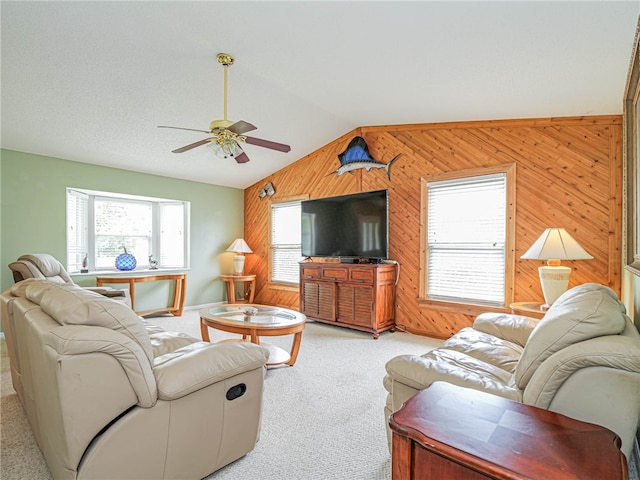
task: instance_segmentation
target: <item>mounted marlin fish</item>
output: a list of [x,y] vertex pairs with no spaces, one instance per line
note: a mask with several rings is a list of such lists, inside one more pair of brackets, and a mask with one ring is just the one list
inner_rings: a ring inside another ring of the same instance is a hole
[[339,175],[359,169],[364,169],[368,172],[372,169],[385,169],[387,175],[390,181],[390,169],[391,165],[400,155],[399,153],[386,164],[376,160],[370,155],[366,142],[363,138],[358,136],[352,139],[345,151],[338,155],[341,165],[338,169],[327,175],[335,174]]

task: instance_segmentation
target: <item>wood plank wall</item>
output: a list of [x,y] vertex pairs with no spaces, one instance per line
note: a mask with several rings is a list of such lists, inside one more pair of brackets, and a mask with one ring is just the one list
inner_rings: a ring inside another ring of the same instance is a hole
[[[588,282],[598,282],[611,286],[619,295],[621,278],[622,142],[621,116],[607,116],[552,118],[368,127],[356,129],[245,190],[245,239],[255,252],[246,258],[246,271],[257,274],[256,303],[298,308],[298,288],[284,288],[268,283],[268,259],[270,202],[302,196],[314,198],[381,189],[389,189],[389,225],[390,257],[400,263],[401,273],[397,287],[396,322],[399,328],[419,334],[445,338],[473,322],[473,316],[458,312],[443,311],[418,304],[420,229],[420,177],[446,172],[511,163],[516,163],[516,253],[514,301],[543,301],[537,270],[543,262],[519,259],[546,227],[565,227],[595,259],[565,263],[573,269],[570,286]],[[341,175],[330,174],[340,165],[337,157],[353,137],[358,135],[364,137],[374,158],[386,162],[399,152],[403,155],[391,166],[391,181],[381,169]],[[258,193],[269,180],[277,190],[273,197],[259,198]]]

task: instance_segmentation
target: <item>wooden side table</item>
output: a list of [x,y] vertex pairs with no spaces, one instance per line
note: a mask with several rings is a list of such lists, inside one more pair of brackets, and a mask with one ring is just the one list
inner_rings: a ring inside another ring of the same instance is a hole
[[256,275],[221,275],[220,278],[226,283],[227,297],[227,302],[231,304],[236,303],[235,286],[235,282],[243,282],[247,290],[245,290],[245,302],[249,303],[253,303],[254,300],[255,290]]
[[467,480],[507,479],[511,480],[628,479],[627,460],[620,450],[621,441],[617,435],[604,427],[579,421],[551,411],[530,406],[486,393],[441,382],[436,382],[407,401],[400,410],[390,416],[389,423],[393,433],[392,480],[463,478]]
[[536,318],[541,318],[545,315],[549,308],[543,304],[530,301],[525,302],[519,302],[511,303],[510,308],[514,314],[524,315]]

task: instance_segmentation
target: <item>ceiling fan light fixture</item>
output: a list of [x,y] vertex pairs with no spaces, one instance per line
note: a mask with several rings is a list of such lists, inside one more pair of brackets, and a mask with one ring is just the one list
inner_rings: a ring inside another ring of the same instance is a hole
[[217,139],[221,141],[213,140],[209,143],[209,149],[210,147],[217,157],[222,158],[234,158],[244,152],[243,151],[235,140],[225,139]]

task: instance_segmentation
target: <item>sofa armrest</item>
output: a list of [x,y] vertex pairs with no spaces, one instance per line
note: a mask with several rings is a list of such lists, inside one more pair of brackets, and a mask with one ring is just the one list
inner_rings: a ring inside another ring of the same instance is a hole
[[257,368],[264,367],[268,359],[269,354],[267,350],[257,345],[245,342],[234,342],[214,344],[206,342],[197,342],[160,356],[155,359],[153,370],[158,388],[158,398],[162,400],[172,400],[182,397],[207,386]]
[[443,381],[463,387],[471,388],[514,400],[521,401],[521,393],[510,382],[512,375],[508,372],[485,362],[456,351],[443,349],[435,349],[422,356],[410,355],[401,355],[390,360],[386,365],[387,376],[394,382],[399,382],[417,390],[425,389],[434,382]]
[[157,399],[157,389],[151,366],[143,349],[130,338],[114,330],[102,327],[81,325],[66,325],[51,329],[45,343],[61,355],[79,355],[97,352],[110,355],[117,359],[125,372],[138,399],[139,405],[143,407],[150,407],[154,405]]
[[128,294],[126,290],[119,289],[115,289],[111,287],[81,287],[86,290],[94,292],[104,296],[111,297],[124,297]]
[[517,344],[524,347],[532,331],[538,325],[539,320],[534,318],[520,315],[507,314],[488,312],[479,315],[474,321],[473,328],[480,331]]
[[[525,388],[523,399],[525,403],[543,408],[548,408],[557,392],[568,378],[581,369],[592,367],[605,367],[637,374],[637,388],[640,396],[640,343],[637,339],[618,335],[610,335],[591,339],[571,345],[553,354],[538,367]],[[580,395],[586,392],[576,392]],[[599,388],[595,384],[593,388]]]

